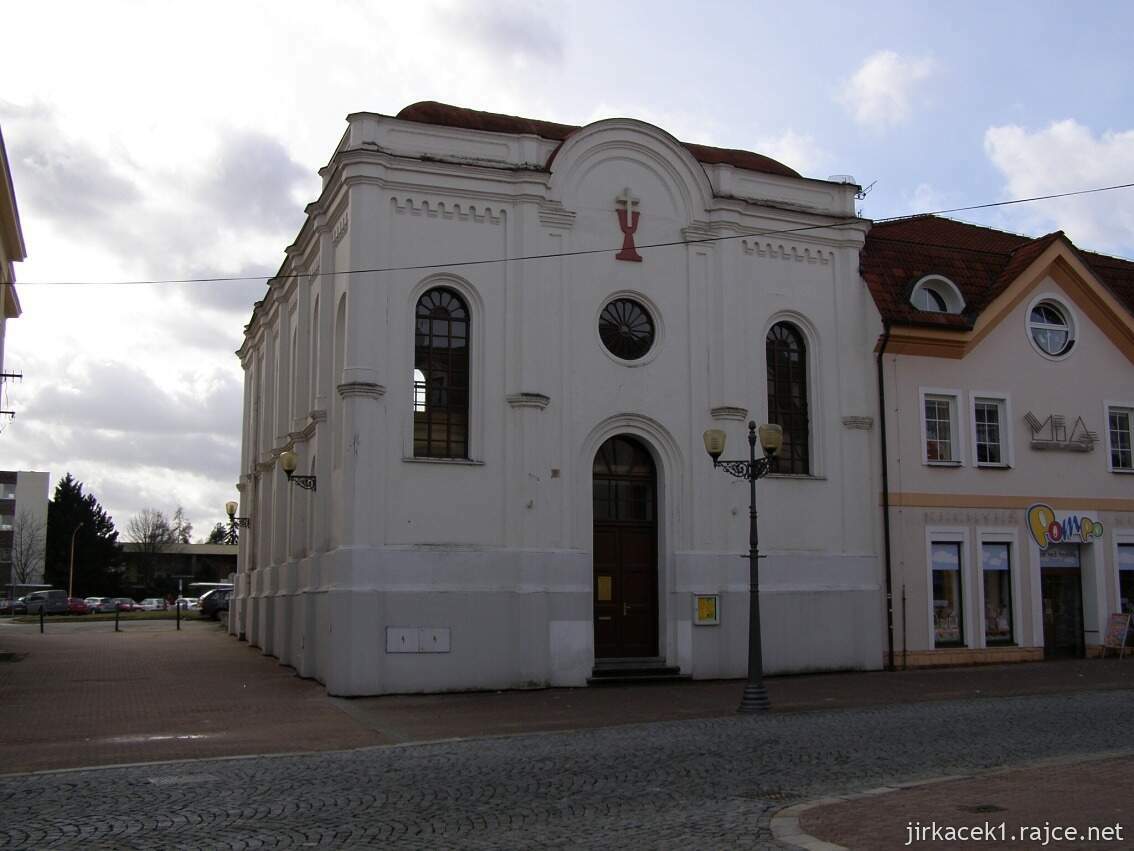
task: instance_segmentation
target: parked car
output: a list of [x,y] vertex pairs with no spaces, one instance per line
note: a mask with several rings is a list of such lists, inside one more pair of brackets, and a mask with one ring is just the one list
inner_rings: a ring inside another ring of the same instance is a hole
[[44,614],[65,614],[69,611],[67,592],[62,590],[35,591],[23,598],[28,614],[38,614],[42,610]]
[[13,615],[26,614],[26,605],[22,598],[10,599],[6,597],[0,600],[0,615]]
[[182,611],[199,609],[199,599],[190,597],[178,597],[175,603]]
[[132,611],[139,610],[140,606],[137,602],[130,598],[124,597],[113,598],[118,610],[127,612]]
[[232,588],[214,588],[200,598],[200,616],[219,620],[228,616],[229,600],[232,593]]
[[77,615],[86,615],[89,611],[89,607],[83,598],[67,598],[67,602],[68,608],[67,613]]
[[104,613],[113,612],[118,608],[114,598],[104,597],[89,597],[84,600],[87,604],[89,613]]
[[141,601],[140,606],[142,611],[161,611],[166,609],[167,607],[166,601],[162,598],[146,598]]

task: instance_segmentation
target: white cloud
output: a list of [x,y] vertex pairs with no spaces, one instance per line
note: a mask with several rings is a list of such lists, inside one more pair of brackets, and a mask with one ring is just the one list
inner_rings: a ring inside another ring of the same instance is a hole
[[904,123],[911,115],[915,98],[922,82],[929,78],[935,69],[935,62],[930,57],[904,57],[893,51],[878,51],[868,57],[842,88],[838,99],[851,113],[856,122],[869,128],[884,129]]
[[[1134,130],[1104,132],[1099,135],[1071,118],[1033,132],[1015,125],[988,128],[983,142],[986,154],[1005,179],[1004,195],[1008,198],[1023,198],[1130,183],[1134,174]],[[1079,246],[1126,254],[1134,253],[1134,190],[1126,189],[1021,205],[1003,210],[1004,219],[1029,232],[1043,232],[1062,228]]]
[[772,158],[789,166],[805,176],[823,178],[826,164],[830,161],[829,155],[811,135],[799,133],[792,129],[788,129],[777,136],[760,138],[755,143],[753,151]]

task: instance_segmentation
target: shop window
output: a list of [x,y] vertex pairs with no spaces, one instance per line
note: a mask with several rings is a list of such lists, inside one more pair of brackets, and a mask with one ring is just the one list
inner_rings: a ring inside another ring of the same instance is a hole
[[975,458],[977,466],[1003,467],[1008,465],[1005,401],[1001,398],[992,398],[976,397],[973,402],[974,432],[974,450]]
[[1013,644],[1012,602],[1011,589],[1011,562],[1010,543],[984,543],[981,548],[984,599],[985,645]]
[[936,647],[958,647],[964,645],[961,563],[961,542],[933,542],[931,546],[934,642]]
[[923,416],[925,459],[926,463],[955,464],[960,463],[960,454],[957,442],[956,414],[957,402],[955,395],[926,394],[923,400]]
[[426,291],[417,302],[416,313],[414,379],[414,453],[415,457],[468,458],[469,380],[470,369],[469,360],[470,320],[468,307],[461,297],[451,289],[439,287]]
[[1120,586],[1120,610],[1125,613],[1134,613],[1134,544],[1121,544],[1117,546],[1118,554],[1118,562]]
[[773,461],[772,472],[784,474],[810,475],[808,394],[807,377],[807,350],[803,335],[798,328],[788,322],[778,322],[769,329],[766,339],[766,356],[768,399],[768,422],[782,426],[783,440],[781,450]]
[[1132,440],[1134,429],[1134,410],[1128,407],[1108,406],[1107,417],[1107,434],[1110,464],[1110,470],[1118,472],[1134,472],[1134,444]]

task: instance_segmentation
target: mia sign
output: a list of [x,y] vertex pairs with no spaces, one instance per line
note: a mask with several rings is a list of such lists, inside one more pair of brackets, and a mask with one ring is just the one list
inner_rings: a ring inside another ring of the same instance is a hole
[[1088,543],[1093,539],[1102,537],[1104,530],[1103,523],[1085,515],[1067,515],[1060,518],[1049,505],[1038,503],[1032,505],[1027,511],[1027,525],[1032,536],[1041,550],[1046,550],[1051,544],[1066,543]]

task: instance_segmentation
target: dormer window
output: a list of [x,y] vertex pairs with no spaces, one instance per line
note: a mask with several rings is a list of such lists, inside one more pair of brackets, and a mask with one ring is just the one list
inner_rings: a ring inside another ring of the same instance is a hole
[[958,288],[950,281],[942,276],[930,275],[924,277],[917,282],[912,289],[910,297],[911,304],[921,312],[959,314],[964,309],[965,303]]

